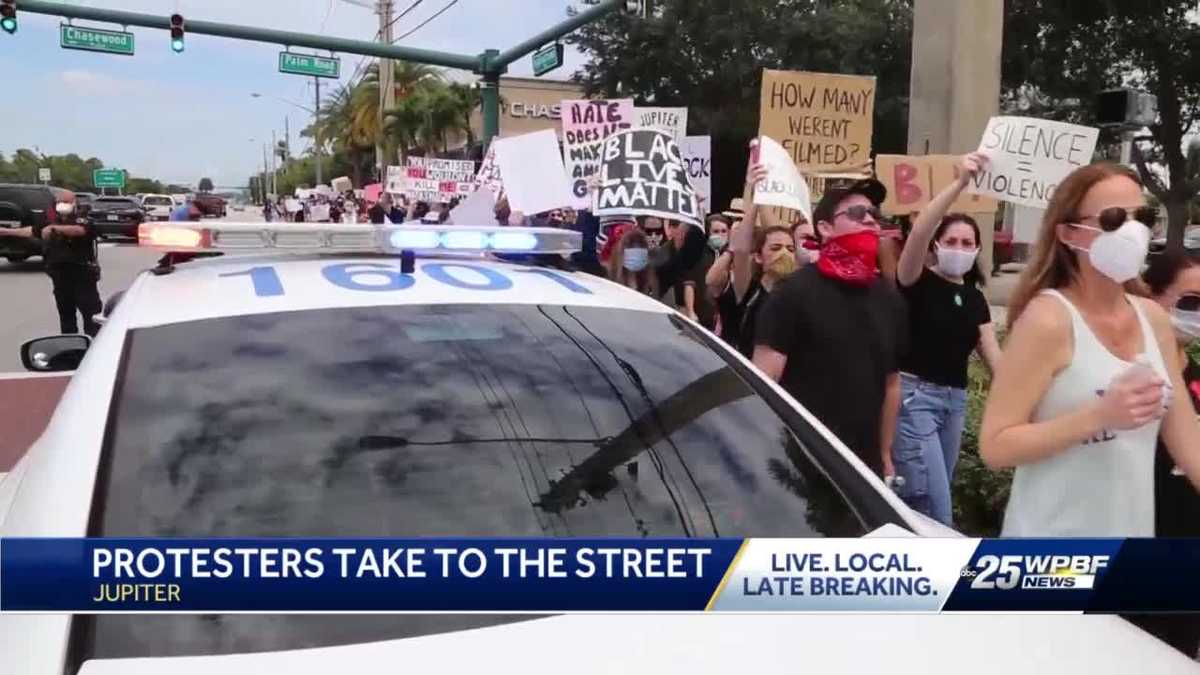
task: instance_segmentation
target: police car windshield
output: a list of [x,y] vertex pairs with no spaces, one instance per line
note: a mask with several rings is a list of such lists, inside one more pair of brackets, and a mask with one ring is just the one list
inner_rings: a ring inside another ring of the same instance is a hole
[[[108,469],[101,477],[100,510],[93,536],[327,536],[350,537],[472,536],[681,536],[778,537],[857,536],[877,526],[847,485],[828,480],[844,462],[778,417],[746,376],[685,323],[669,315],[608,308],[518,305],[458,305],[345,308],[211,319],[135,330],[129,335],[105,451]],[[95,619],[108,657],[207,652],[233,645],[270,649],[420,634],[438,621],[365,621],[361,631],[328,631],[312,620],[277,617],[226,617],[221,621],[106,616]]]

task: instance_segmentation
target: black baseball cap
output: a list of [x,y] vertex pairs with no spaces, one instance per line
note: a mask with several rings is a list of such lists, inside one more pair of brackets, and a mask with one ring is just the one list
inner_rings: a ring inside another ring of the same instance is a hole
[[836,207],[847,197],[856,194],[866,196],[877,208],[885,201],[887,194],[887,189],[881,182],[873,178],[864,178],[856,181],[848,185],[830,188],[826,190],[813,212],[813,223],[822,222],[832,222]]

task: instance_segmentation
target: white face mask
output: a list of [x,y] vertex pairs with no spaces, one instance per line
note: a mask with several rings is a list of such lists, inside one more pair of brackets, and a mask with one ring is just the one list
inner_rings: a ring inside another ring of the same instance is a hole
[[1096,227],[1074,224],[1073,226],[1100,232],[1091,245],[1090,249],[1081,249],[1074,246],[1070,247],[1088,254],[1091,264],[1097,271],[1118,283],[1124,283],[1137,277],[1147,257],[1150,235],[1149,230],[1143,223],[1131,220],[1112,232],[1106,232]]
[[1200,338],[1200,311],[1193,311],[1181,310],[1173,307],[1170,311],[1170,319],[1178,340],[1184,343],[1189,343]]
[[936,268],[942,274],[948,277],[959,278],[966,274],[973,266],[978,255],[978,249],[964,249],[944,248],[939,245],[935,249],[937,260]]

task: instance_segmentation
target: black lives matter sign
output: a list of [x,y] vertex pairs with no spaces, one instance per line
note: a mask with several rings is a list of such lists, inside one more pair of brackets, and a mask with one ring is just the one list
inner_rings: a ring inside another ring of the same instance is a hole
[[701,216],[696,193],[689,182],[687,170],[678,146],[670,134],[658,130],[639,129],[621,132],[606,139],[601,149],[600,184],[594,195],[593,211],[597,216],[614,215],[642,215],[653,216],[700,225]]

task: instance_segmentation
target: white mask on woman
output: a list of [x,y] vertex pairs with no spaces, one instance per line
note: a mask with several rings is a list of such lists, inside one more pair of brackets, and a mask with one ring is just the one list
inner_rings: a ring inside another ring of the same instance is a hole
[[1138,277],[1148,253],[1150,233],[1148,228],[1138,221],[1130,220],[1114,231],[1106,232],[1099,228],[1076,224],[1075,227],[1094,230],[1101,233],[1092,241],[1090,249],[1073,248],[1087,253],[1092,265],[1097,271],[1118,283],[1124,283]]
[[1172,308],[1170,312],[1170,319],[1178,340],[1182,343],[1189,343],[1200,338],[1200,311],[1195,311],[1181,310],[1177,308]]
[[959,278],[966,274],[973,266],[978,255],[978,249],[966,249],[944,248],[939,245],[935,248],[937,259],[936,269],[945,276],[953,278]]

